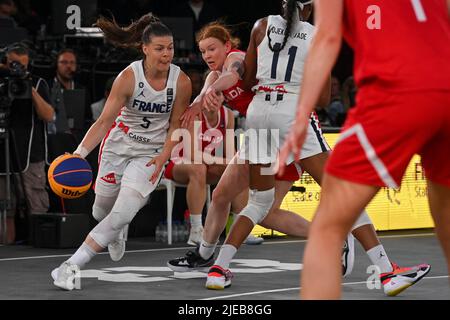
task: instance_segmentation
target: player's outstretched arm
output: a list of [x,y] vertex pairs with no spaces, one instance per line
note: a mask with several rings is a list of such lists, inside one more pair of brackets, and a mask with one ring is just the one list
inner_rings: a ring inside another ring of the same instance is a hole
[[244,62],[245,54],[242,52],[234,52],[228,55],[224,63],[224,70],[215,81],[211,84],[206,93],[206,100],[211,92],[218,93],[228,89],[235,85],[242,77],[244,73]]

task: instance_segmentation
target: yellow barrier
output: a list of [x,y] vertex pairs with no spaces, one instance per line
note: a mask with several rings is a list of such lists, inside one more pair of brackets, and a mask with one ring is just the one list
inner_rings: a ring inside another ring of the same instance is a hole
[[[434,226],[430,213],[427,198],[427,188],[423,169],[422,168],[419,156],[415,156],[410,163],[407,169],[400,188],[398,189],[382,188],[366,209],[377,230],[391,230],[408,229],[433,228]],[[305,192],[295,191],[290,191],[285,198],[280,208],[294,212],[309,220],[311,220],[320,199],[320,186],[313,180],[309,174],[304,173],[300,180],[294,183],[294,186],[305,188]],[[281,233],[264,228],[260,226],[255,226],[252,233],[256,235],[282,235]],[[330,146],[334,146],[339,134],[332,133],[324,135]]]

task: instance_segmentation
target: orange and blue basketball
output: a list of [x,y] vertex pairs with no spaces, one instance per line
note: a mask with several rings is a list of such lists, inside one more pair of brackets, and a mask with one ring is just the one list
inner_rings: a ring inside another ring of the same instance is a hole
[[68,199],[73,199],[78,198],[85,194],[89,189],[92,183],[92,170],[88,162],[81,157],[70,154],[64,154],[55,159],[51,164],[48,171],[48,178],[49,184],[54,193],[63,198]]

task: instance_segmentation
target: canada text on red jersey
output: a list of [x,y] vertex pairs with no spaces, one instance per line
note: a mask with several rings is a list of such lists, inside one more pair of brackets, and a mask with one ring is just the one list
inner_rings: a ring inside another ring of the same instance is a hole
[[406,91],[415,91],[435,89],[440,90],[450,90],[450,66],[449,62],[450,52],[450,18],[448,14],[446,0],[345,0],[344,17],[344,36],[346,40],[355,51],[354,77],[357,85],[361,90],[369,86],[397,92]]
[[[239,80],[235,85],[228,89],[223,91],[224,97],[228,105],[233,109],[238,111],[242,116],[246,116],[246,113],[249,105],[253,98],[254,93],[250,91],[245,91],[243,88],[243,81]],[[236,52],[245,53],[245,52],[236,49],[232,49],[229,54]]]

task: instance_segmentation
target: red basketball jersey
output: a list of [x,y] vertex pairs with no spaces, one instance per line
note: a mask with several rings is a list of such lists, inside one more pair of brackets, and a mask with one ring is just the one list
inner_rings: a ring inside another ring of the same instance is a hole
[[355,50],[354,76],[361,95],[369,88],[398,92],[406,92],[426,90],[450,90],[450,18],[447,11],[446,0],[345,0],[344,17],[344,36],[347,41]]
[[[239,112],[242,116],[246,116],[246,113],[249,105],[253,98],[254,93],[250,91],[245,91],[243,88],[243,81],[239,80],[236,85],[228,89],[223,91],[224,96],[227,103],[230,107]],[[236,52],[245,53],[245,52],[236,49],[232,49],[229,54]]]

